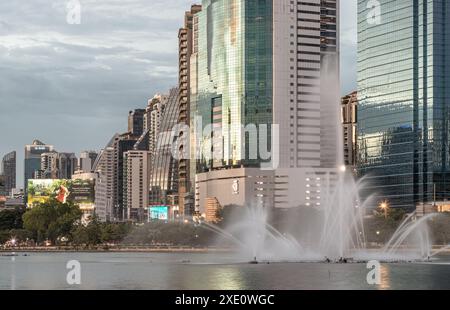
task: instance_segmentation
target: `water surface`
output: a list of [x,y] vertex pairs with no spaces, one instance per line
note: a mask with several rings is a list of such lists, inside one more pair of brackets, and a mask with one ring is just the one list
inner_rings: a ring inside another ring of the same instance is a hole
[[[368,271],[364,264],[279,263],[253,265],[246,263],[239,263],[231,254],[141,253],[29,253],[30,256],[0,257],[0,289],[7,290],[43,289],[47,290],[66,289],[162,290],[166,289],[177,290],[200,290],[209,289],[220,290],[307,289],[392,289],[396,290],[413,289],[450,289],[450,256],[444,256],[431,263],[395,264],[382,264],[382,284],[378,286],[368,286],[366,279]],[[81,264],[81,286],[71,286],[67,284],[66,278],[68,271],[65,266],[69,260],[78,260]]]

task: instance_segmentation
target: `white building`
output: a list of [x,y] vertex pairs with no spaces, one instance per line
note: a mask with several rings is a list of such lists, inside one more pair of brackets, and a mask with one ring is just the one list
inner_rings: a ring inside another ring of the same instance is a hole
[[132,221],[143,222],[147,217],[146,213],[149,206],[149,181],[150,159],[150,153],[147,151],[132,150],[124,153],[124,202],[127,212],[127,219]]
[[114,193],[115,185],[114,181],[115,173],[114,156],[115,154],[113,144],[118,135],[115,135],[104,149],[99,154],[93,166],[93,171],[98,174],[98,177],[96,185],[95,198],[96,214],[101,222],[113,221],[114,202]]

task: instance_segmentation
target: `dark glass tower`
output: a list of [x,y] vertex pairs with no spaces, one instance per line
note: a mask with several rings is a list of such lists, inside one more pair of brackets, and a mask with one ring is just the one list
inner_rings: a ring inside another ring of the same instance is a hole
[[16,188],[16,153],[17,152],[13,151],[4,156],[2,160],[2,165],[1,169],[5,179],[5,191],[8,195],[11,194],[11,191]]
[[371,18],[378,8],[368,8],[368,1],[358,1],[358,116],[359,172],[367,180],[366,195],[375,195],[374,204],[387,200],[394,207],[414,209],[417,203],[446,199],[450,191],[450,164],[449,139],[450,101],[448,83],[450,76],[449,56],[450,28],[450,2],[443,0],[426,1],[422,0],[379,0],[381,14],[380,18]]

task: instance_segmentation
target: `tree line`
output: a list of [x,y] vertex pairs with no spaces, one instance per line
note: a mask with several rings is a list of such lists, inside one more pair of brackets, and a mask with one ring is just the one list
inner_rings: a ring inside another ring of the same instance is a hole
[[82,220],[82,212],[77,205],[71,202],[61,203],[54,198],[29,209],[24,208],[8,209],[0,211],[0,245],[14,240],[18,245],[45,245],[48,241],[51,245],[62,246],[82,246],[115,245],[119,244],[126,245],[153,245],[160,244],[182,246],[206,246],[210,239],[210,233],[201,227],[192,224],[157,221],[140,225],[136,225],[129,223],[102,223],[95,215],[85,224]]

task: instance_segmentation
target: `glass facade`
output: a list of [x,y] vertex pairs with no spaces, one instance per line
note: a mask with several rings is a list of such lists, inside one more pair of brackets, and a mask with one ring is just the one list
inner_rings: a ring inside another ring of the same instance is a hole
[[368,6],[368,1],[358,0],[358,127],[359,173],[366,178],[366,196],[374,195],[375,204],[386,199],[394,207],[413,209],[417,203],[447,199],[450,191],[450,169],[448,124],[449,118],[449,95],[445,84],[450,76],[450,71],[447,58],[449,54],[449,21],[450,5],[444,0],[427,1],[421,0],[379,0],[381,12],[380,22],[376,23],[369,18],[375,9]]
[[5,178],[5,190],[8,195],[11,194],[11,191],[16,188],[16,153],[17,152],[13,151],[4,156],[2,160],[2,165],[1,170]]
[[177,125],[179,111],[177,97],[178,99],[178,88],[173,88],[170,92],[161,117],[160,127],[158,129],[158,134],[156,138],[156,145],[155,150],[152,154],[151,158],[150,181],[150,205],[167,204],[168,195],[173,195],[178,193],[178,168],[177,161],[172,155],[174,151],[173,148],[176,144],[176,137],[173,136],[172,129]]
[[[202,4],[203,9],[198,15],[198,30],[196,34],[194,52],[196,70],[190,76],[194,79],[191,100],[191,113],[192,123],[195,128],[200,127],[200,119],[202,129],[208,126],[214,127],[214,134],[200,135],[196,134],[192,143],[196,145],[196,150],[203,150],[196,168],[197,172],[243,165],[259,167],[260,161],[256,159],[246,160],[249,147],[255,147],[256,140],[250,141],[249,136],[244,134],[243,128],[249,124],[267,124],[269,129],[272,122],[272,0],[204,0]],[[270,136],[268,140],[270,146]]]

